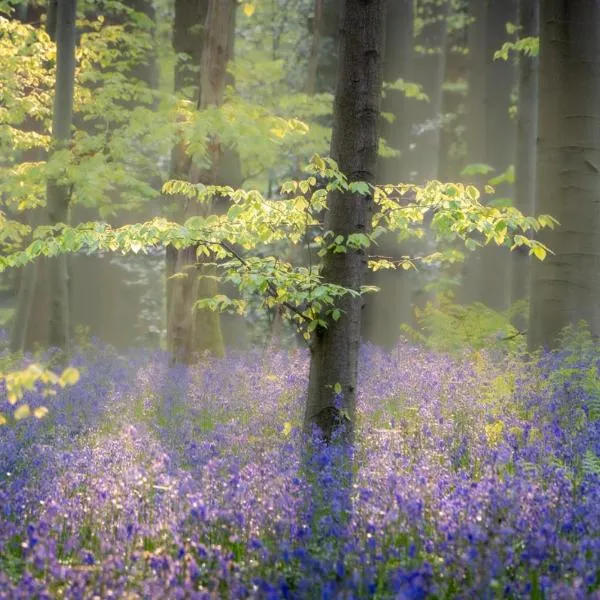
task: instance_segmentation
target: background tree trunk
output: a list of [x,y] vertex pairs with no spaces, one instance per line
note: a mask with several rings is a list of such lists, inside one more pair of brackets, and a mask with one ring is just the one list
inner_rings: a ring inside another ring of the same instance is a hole
[[[482,163],[495,167],[495,174],[503,173],[514,161],[516,138],[516,126],[509,114],[511,92],[516,82],[516,70],[511,62],[494,59],[494,54],[508,38],[506,23],[516,21],[516,5],[514,0],[491,1],[487,3],[479,0],[471,0],[469,4],[469,15],[474,19],[469,29],[469,54],[470,72],[469,76],[468,157],[469,164]],[[463,302],[479,301],[496,310],[506,310],[510,299],[510,268],[511,258],[503,248],[488,246],[467,257],[464,270],[464,284],[458,299]],[[502,184],[496,187],[496,197],[510,198],[513,193],[512,185]],[[481,188],[491,175],[478,175],[470,178],[471,182]]]
[[[381,89],[385,30],[385,0],[346,0],[343,11],[331,151],[332,156],[351,181],[375,182],[378,144],[378,125]],[[352,441],[355,413],[357,368],[363,299],[346,296],[340,304],[343,316],[336,322],[330,321],[327,328],[317,328],[312,342],[308,397],[305,414],[305,429],[310,430],[313,425],[319,426],[326,441],[331,439],[333,433],[342,423],[345,441]],[[330,193],[324,228],[346,238],[350,233],[370,231],[372,215],[372,197],[336,191]],[[323,259],[322,274],[324,280],[357,290],[364,284],[367,270],[367,257],[365,251],[349,253],[327,253]],[[336,398],[335,385],[341,385],[341,396]]]
[[[209,0],[176,0],[173,30],[173,48],[178,58],[175,66],[174,79],[174,90],[193,97],[198,103],[200,92],[200,78],[196,70],[200,66],[202,54],[204,28],[208,12]],[[171,245],[166,247],[166,305],[167,327],[167,345],[173,361],[177,362],[179,356],[184,356],[190,352],[183,347],[184,342],[177,339],[176,322],[176,311],[179,305],[174,302],[175,294],[182,295],[185,291],[183,281],[172,279],[173,275],[178,272],[177,266],[186,259],[179,255],[187,251],[179,251]],[[189,160],[182,145],[178,145],[172,150],[170,175],[170,179],[186,179],[189,174]],[[182,197],[176,200],[183,205],[187,200]],[[180,56],[186,56],[187,60],[181,60]],[[192,259],[195,264],[195,251]]]
[[[46,291],[43,285],[45,279],[44,270],[47,265],[47,259],[41,258],[18,270],[18,276],[14,278],[15,286],[16,303],[11,326],[10,348],[12,352],[23,352],[29,350],[33,350],[36,343],[47,345],[48,339],[47,335],[49,318],[46,297]],[[32,24],[40,21],[45,8],[41,5],[35,5],[30,2],[25,2],[16,10],[15,17],[25,23]],[[29,212],[24,218],[32,228],[42,225],[46,220],[44,207],[39,207]],[[22,162],[33,162],[45,160],[45,153],[37,147],[23,152],[21,158]],[[41,123],[35,118],[29,117],[25,123],[25,129],[41,133],[43,129]]]
[[537,164],[538,179],[536,209],[539,213],[552,215],[561,222],[554,231],[544,231],[538,238],[550,247],[555,255],[533,263],[529,335],[528,340],[531,349],[541,346],[553,347],[562,328],[584,319],[595,336],[600,335],[600,65],[600,2],[585,0],[542,0],[540,24],[541,32],[540,42],[539,133]]
[[[519,97],[517,127],[516,179],[515,192],[515,205],[523,214],[532,215],[535,211],[536,167],[536,149],[538,118],[538,83],[539,63],[538,58],[522,55],[519,60]],[[521,247],[512,252],[512,287],[511,291],[512,303],[523,300],[529,295],[531,260],[525,247]],[[539,36],[539,0],[519,0],[519,14],[520,38]],[[514,325],[520,330],[524,330],[526,326],[525,320],[521,314],[514,318]]]
[[[76,0],[64,0],[58,3],[56,36],[57,46],[57,68],[53,120],[53,139],[56,151],[66,147],[70,138],[73,118],[73,104],[75,57],[75,39]],[[49,290],[50,304],[49,327],[49,345],[67,350],[69,341],[69,304],[67,260],[65,255],[49,260]],[[57,180],[49,180],[47,186],[47,205],[49,224],[68,223],[70,197],[70,188]]]
[[447,19],[449,12],[449,1],[433,2],[426,0],[418,0],[416,4],[418,14],[425,23],[415,42],[419,48],[414,57],[414,73],[416,82],[422,85],[424,92],[429,96],[429,102],[419,102],[414,105],[413,118],[413,135],[415,142],[415,149],[411,157],[412,173],[419,184],[438,178],[440,133],[440,121],[442,105],[442,88],[445,71],[447,28]]
[[312,36],[308,63],[307,72],[307,76],[305,86],[305,92],[308,94],[314,94],[316,91],[319,57],[319,51],[321,42],[323,23],[323,18],[324,0],[315,0],[314,13],[312,21]]
[[[382,271],[367,274],[369,283],[380,288],[380,292],[371,297],[364,310],[363,334],[366,339],[379,345],[390,347],[397,343],[400,335],[400,324],[412,322],[413,273],[401,271]],[[411,124],[409,118],[411,100],[406,98],[403,91],[387,90],[382,103],[382,111],[393,115],[394,119],[391,123],[384,119],[380,120],[382,136],[392,148],[400,152],[399,156],[378,158],[377,183],[396,183],[408,181],[408,142]],[[400,78],[411,82],[413,55],[413,0],[397,0],[388,4],[386,18],[386,41],[383,65],[383,80],[391,84]],[[378,252],[392,257],[409,253],[407,246],[399,247],[395,234],[388,234],[378,240]]]
[[[172,355],[175,362],[191,363],[196,352],[207,351],[217,356],[224,356],[224,345],[219,314],[206,309],[200,310],[193,308],[197,299],[214,296],[219,291],[214,279],[198,276],[214,274],[212,270],[200,264],[196,255],[196,248],[190,248],[178,253],[174,272],[187,274],[184,278],[174,280],[169,317],[172,330]],[[226,65],[232,56],[235,30],[235,13],[237,4],[235,0],[210,0],[203,37],[203,49],[200,69],[199,108],[206,108],[213,105],[222,105],[227,78]],[[221,171],[226,172],[225,155],[217,138],[212,141],[211,166],[208,170],[200,170],[191,162],[189,170],[189,180],[193,183],[201,182],[209,185],[225,183],[221,180]],[[211,209],[192,201],[186,204],[184,219],[199,213],[207,214]],[[229,155],[229,160],[236,160]]]
[[[516,23],[517,17],[516,0],[494,0],[489,2],[487,16],[487,45],[485,57],[485,111],[485,154],[479,161],[494,166],[496,175],[506,171],[510,165],[514,164],[516,143],[516,124],[509,114],[512,93],[516,84],[516,70],[512,61],[494,60],[494,54],[508,38],[506,27],[507,22]],[[480,258],[478,275],[480,300],[489,307],[500,311],[508,309],[510,299],[510,272],[511,258],[505,249],[490,245],[478,251]],[[512,198],[514,194],[514,186],[507,183],[496,186],[496,198]]]

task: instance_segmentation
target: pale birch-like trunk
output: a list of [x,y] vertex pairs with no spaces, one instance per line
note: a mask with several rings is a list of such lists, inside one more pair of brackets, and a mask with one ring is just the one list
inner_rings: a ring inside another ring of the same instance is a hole
[[541,232],[539,239],[550,247],[555,255],[533,263],[529,333],[528,340],[531,350],[541,346],[554,347],[562,327],[585,320],[595,336],[600,335],[600,35],[600,3],[596,0],[542,0],[540,17],[539,132],[537,163],[538,181],[536,199],[536,212],[551,214],[561,222],[555,230]]
[[[343,11],[331,150],[331,154],[350,181],[375,182],[378,144],[378,122],[379,118],[385,31],[385,0],[345,0]],[[308,396],[305,413],[305,427],[307,431],[316,425],[326,440],[331,440],[335,431],[340,430],[345,441],[351,441],[353,437],[356,401],[356,386],[362,310],[364,299],[347,296],[340,303],[342,317],[336,322],[330,321],[327,328],[317,328],[312,341]],[[346,238],[350,233],[368,232],[371,227],[373,204],[372,197],[333,190],[329,196],[324,228]],[[357,290],[365,283],[368,258],[365,251],[349,251],[345,253],[327,253],[323,259],[322,274],[323,280]],[[341,394],[336,398],[336,383],[341,387]]]

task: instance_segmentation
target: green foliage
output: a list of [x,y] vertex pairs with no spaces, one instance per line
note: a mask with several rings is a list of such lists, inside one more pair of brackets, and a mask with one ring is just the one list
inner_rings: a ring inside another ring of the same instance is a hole
[[383,87],[383,96],[385,97],[387,91],[393,90],[402,92],[407,98],[428,102],[430,101],[429,96],[424,91],[422,85],[412,82],[408,82],[401,78],[400,78],[393,82],[384,82]]
[[[75,384],[79,379],[79,371],[72,367],[68,367],[59,375],[36,364],[32,364],[23,369],[0,372],[0,381],[3,381],[6,388],[8,403],[13,406],[17,405],[12,416],[16,421],[32,416],[42,418],[48,413],[48,409],[42,406],[31,409],[29,405],[25,403],[18,404],[26,392],[40,386],[45,396],[54,395],[56,386],[64,388]],[[0,425],[7,424],[7,418],[0,413]]]
[[[33,242],[25,249],[0,258],[0,271],[10,267],[21,266],[38,257],[81,252],[146,252],[152,247],[170,244],[179,249],[196,244],[198,255],[213,260],[220,281],[231,283],[246,295],[260,296],[267,307],[281,306],[307,337],[318,327],[325,327],[340,297],[371,292],[377,288],[348,289],[322,280],[316,258],[330,252],[365,252],[376,245],[378,236],[392,231],[403,237],[424,237],[428,229],[437,241],[446,244],[462,240],[468,248],[493,243],[510,247],[526,246],[541,259],[548,248],[523,234],[555,223],[549,217],[542,221],[524,216],[513,207],[495,207],[481,204],[476,187],[432,181],[423,186],[403,184],[372,187],[362,182],[349,182],[333,160],[315,156],[308,167],[308,177],[300,181],[292,180],[282,185],[280,199],[268,199],[256,190],[236,190],[227,186],[208,186],[181,181],[171,181],[164,185],[164,194],[182,196],[203,204],[219,196],[228,198],[231,206],[226,213],[191,217],[182,225],[161,218],[117,228],[102,222],[93,222],[71,227],[60,224],[54,227],[42,226],[35,229]],[[320,215],[326,208],[327,193],[334,190],[360,195],[372,195],[375,206],[371,234],[357,233],[345,236],[321,229]],[[436,265],[457,260],[457,250],[451,249],[395,260],[373,254],[368,261],[371,269],[408,269],[417,264]],[[199,306],[219,310],[247,311],[245,299],[233,300],[221,294],[213,298],[200,301]],[[272,254],[270,249],[279,244],[301,248],[312,257],[307,267],[297,252],[290,257]]]
[[454,303],[452,292],[446,292],[438,295],[433,301],[427,303],[423,309],[415,309],[418,328],[414,329],[406,325],[402,325],[403,331],[411,338],[435,350],[461,354],[465,349],[478,350],[497,348],[513,351],[524,349],[524,338],[511,324],[512,310],[505,313],[499,313],[478,302],[467,306]]
[[501,49],[496,51],[494,54],[494,60],[500,59],[505,61],[509,59],[510,52],[514,52],[518,55],[523,54],[521,55],[532,57],[538,56],[539,52],[539,37],[525,37],[513,42],[512,41],[506,42],[502,45]]

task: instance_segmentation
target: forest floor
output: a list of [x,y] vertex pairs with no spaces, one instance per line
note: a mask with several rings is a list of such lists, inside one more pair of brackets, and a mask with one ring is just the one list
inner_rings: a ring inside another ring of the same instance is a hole
[[108,349],[82,349],[71,362],[82,373],[79,381],[50,400],[32,392],[26,398],[30,405],[45,404],[51,410],[46,418],[22,420],[0,429],[0,598],[556,598],[600,598],[600,467],[600,423],[590,409],[597,395],[598,359],[579,349],[548,354],[535,362],[483,352],[449,355],[402,344],[389,353],[367,345],[362,352],[357,436],[350,490],[340,480],[336,449],[317,448],[312,470],[301,459],[301,421],[309,358],[304,351],[252,352],[204,362],[192,368],[167,368],[164,354],[136,351],[124,357]]

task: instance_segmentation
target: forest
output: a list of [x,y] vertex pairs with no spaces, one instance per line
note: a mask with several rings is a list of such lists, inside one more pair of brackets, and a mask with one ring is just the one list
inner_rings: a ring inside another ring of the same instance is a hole
[[599,600],[600,589],[600,0],[0,0],[0,599],[465,599]]

